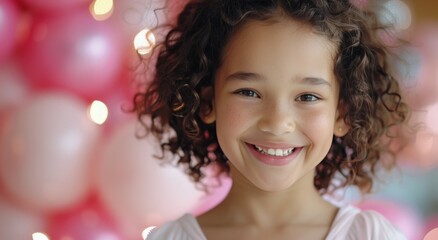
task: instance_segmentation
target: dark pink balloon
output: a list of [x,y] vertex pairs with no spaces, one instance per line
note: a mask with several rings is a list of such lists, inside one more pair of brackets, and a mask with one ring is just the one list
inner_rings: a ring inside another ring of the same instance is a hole
[[55,11],[71,9],[71,8],[83,5],[91,4],[92,0],[21,0],[25,5],[33,10],[42,11]]
[[1,38],[0,51],[0,63],[9,58],[13,51],[15,47],[16,43],[19,15],[19,11],[14,1],[8,0],[0,0],[0,34]]
[[114,82],[117,78],[123,65],[123,56],[121,42],[118,34],[109,22],[100,22],[93,19],[87,9],[80,9],[65,14],[46,16],[37,18],[33,23],[29,40],[22,50],[21,59],[22,66],[30,81],[36,86],[44,88],[55,88],[67,90],[89,99],[106,91]]
[[77,239],[78,240],[122,240],[124,239],[111,218],[97,203],[92,203],[67,212],[54,217],[50,224],[48,234],[51,240]]

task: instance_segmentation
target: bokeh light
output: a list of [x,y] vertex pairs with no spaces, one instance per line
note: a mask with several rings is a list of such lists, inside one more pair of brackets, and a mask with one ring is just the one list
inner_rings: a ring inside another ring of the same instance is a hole
[[46,234],[39,232],[35,232],[37,233],[33,233],[32,236],[32,240],[50,240],[50,239]]
[[108,19],[112,14],[112,12],[113,14],[114,4],[113,0],[96,0],[92,2],[90,6],[90,11],[92,15],[96,20],[101,21]]
[[151,52],[155,44],[155,37],[153,33],[148,29],[143,29],[135,36],[134,41],[134,46],[137,52],[141,55],[145,55]]
[[92,121],[99,125],[101,125],[106,122],[109,112],[108,114],[108,109],[106,105],[103,102],[96,100],[94,101],[93,101],[89,108],[89,116]]

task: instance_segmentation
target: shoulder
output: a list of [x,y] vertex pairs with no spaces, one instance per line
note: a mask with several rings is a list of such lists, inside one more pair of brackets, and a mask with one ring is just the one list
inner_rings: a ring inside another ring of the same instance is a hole
[[379,213],[371,210],[365,210],[367,211],[362,211],[355,217],[351,227],[351,232],[354,233],[354,232],[368,236],[369,239],[387,239],[402,240],[406,239],[400,231],[396,228],[383,216]]
[[146,240],[160,240],[164,239],[169,240],[204,240],[206,239],[203,234],[196,220],[191,214],[186,214],[181,217],[173,221],[168,222],[159,227],[153,229],[147,237]]
[[368,210],[363,211],[353,206],[347,206],[340,209],[338,215],[333,224],[330,236],[336,235],[338,238],[341,234],[346,239],[364,239],[395,240],[404,240],[407,238],[395,227],[382,215],[376,211]]

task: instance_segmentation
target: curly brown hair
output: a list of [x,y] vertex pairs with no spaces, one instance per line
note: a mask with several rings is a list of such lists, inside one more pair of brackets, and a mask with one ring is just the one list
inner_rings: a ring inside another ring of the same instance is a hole
[[[369,191],[372,185],[377,165],[382,162],[382,153],[392,153],[389,147],[391,130],[405,122],[408,116],[408,106],[402,101],[399,84],[389,72],[387,58],[389,52],[378,36],[379,31],[385,29],[377,20],[376,14],[368,9],[359,9],[346,0],[194,0],[189,2],[178,17],[177,21],[170,29],[165,38],[155,49],[157,55],[154,78],[149,82],[146,90],[136,94],[134,99],[135,111],[146,128],[162,141],[162,150],[178,155],[178,164],[184,165],[188,174],[198,183],[204,176],[203,168],[214,162],[218,163],[223,173],[229,171],[228,161],[218,143],[214,124],[204,124],[199,115],[203,106],[210,106],[202,97],[202,89],[214,85],[214,76],[221,63],[225,47],[236,31],[246,22],[256,20],[262,21],[278,16],[289,18],[308,24],[318,33],[325,36],[337,45],[334,72],[340,86],[340,101],[346,106],[345,121],[350,127],[349,133],[341,138],[334,137],[328,154],[316,168],[314,186],[323,193],[333,184],[335,176],[339,176],[341,181],[336,187],[356,185],[365,192]],[[177,133],[170,138],[163,140],[163,134],[168,134],[169,126]],[[143,121],[143,116],[150,116],[152,120],[148,123]],[[384,165],[390,167],[394,165],[394,158]]]

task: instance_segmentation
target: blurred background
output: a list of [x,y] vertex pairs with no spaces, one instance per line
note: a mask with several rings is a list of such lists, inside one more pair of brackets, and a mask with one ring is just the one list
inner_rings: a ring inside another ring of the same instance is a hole
[[[152,158],[157,152],[157,143],[147,138],[137,139],[135,134],[142,134],[136,119],[129,111],[135,90],[142,87],[153,74],[149,64],[139,60],[149,56],[152,45],[163,36],[149,31],[159,23],[174,21],[185,1],[145,0],[0,0],[0,240],[139,240],[146,236],[150,227],[179,216],[185,212],[202,213],[222,200],[231,185],[230,179],[222,179],[223,184],[208,195],[197,189],[181,171],[172,166],[162,166]],[[438,2],[430,0],[409,1],[387,0],[373,2],[354,0],[358,7],[379,9],[379,19],[394,25],[390,33],[382,34],[384,40],[399,57],[392,60],[402,86],[413,109],[412,123],[424,123],[422,130],[412,136],[409,145],[397,155],[399,166],[376,183],[372,194],[360,199],[356,190],[350,188],[339,194],[339,201],[351,202],[365,209],[373,209],[382,213],[405,233],[410,240],[421,240],[430,229],[438,228],[438,66]],[[397,38],[407,39],[411,44],[401,46],[394,44]],[[213,178],[209,178],[212,184],[217,184]]]

